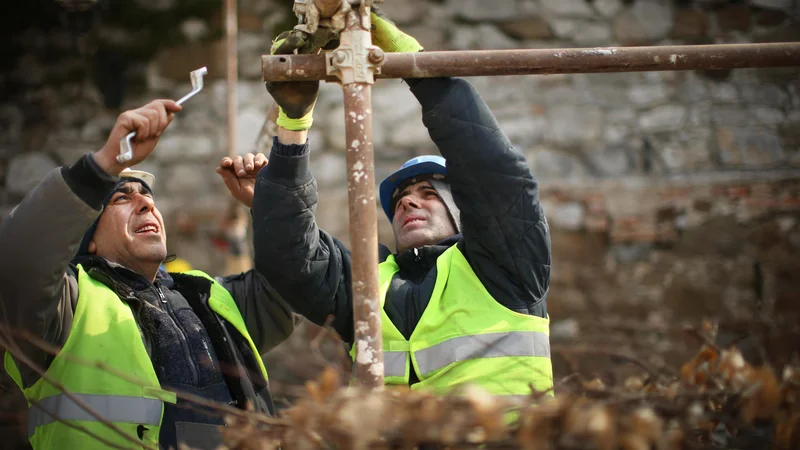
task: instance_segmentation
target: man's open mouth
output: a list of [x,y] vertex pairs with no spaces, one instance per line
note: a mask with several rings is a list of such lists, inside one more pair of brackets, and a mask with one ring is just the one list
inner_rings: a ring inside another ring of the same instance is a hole
[[409,216],[404,219],[403,226],[405,226],[409,224],[410,223],[417,221],[421,221],[425,220],[421,217],[415,216]]
[[135,230],[135,234],[148,233],[148,232],[157,233],[159,232],[158,226],[151,224],[146,224],[142,226],[141,226]]

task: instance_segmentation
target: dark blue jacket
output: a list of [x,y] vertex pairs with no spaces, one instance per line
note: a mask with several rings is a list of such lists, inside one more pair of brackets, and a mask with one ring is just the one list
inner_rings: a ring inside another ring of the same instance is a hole
[[[546,298],[549,286],[551,257],[549,231],[539,200],[538,186],[523,155],[512,145],[473,86],[462,78],[406,80],[423,109],[423,122],[441,153],[447,159],[448,175],[454,200],[460,210],[463,233],[437,245],[421,248],[416,255],[410,250],[396,256],[401,270],[392,282],[384,308],[393,322],[406,337],[410,336],[428,303],[436,276],[435,259],[450,245],[459,245],[482,283],[498,302],[514,311],[546,318]],[[317,185],[309,170],[309,145],[282,145],[275,140],[267,168],[258,174],[253,207],[255,255],[256,268],[295,310],[317,324],[325,324],[329,315],[334,317],[332,325],[346,342],[353,341],[353,313],[349,251],[336,239],[317,227],[314,216],[317,199]],[[381,247],[381,261],[390,253]]]

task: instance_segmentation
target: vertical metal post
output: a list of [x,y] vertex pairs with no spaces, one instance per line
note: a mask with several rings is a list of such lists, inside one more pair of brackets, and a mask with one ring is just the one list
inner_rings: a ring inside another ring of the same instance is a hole
[[377,271],[378,263],[378,242],[377,238],[373,146],[371,140],[372,129],[371,116],[371,87],[360,83],[343,86],[345,111],[347,152],[350,237],[352,248],[352,274],[356,355],[356,374],[360,383],[369,387],[383,386],[383,366],[381,320]]
[[228,156],[233,157],[236,153],[236,135],[237,131],[236,127],[237,111],[238,107],[237,100],[238,62],[237,47],[238,23],[237,0],[225,0],[226,12],[226,42],[227,64],[227,107],[228,121],[227,152]]
[[371,388],[383,387],[383,362],[380,306],[377,269],[378,264],[377,213],[376,205],[372,132],[371,86],[374,82],[372,74],[375,62],[383,56],[371,46],[371,36],[369,30],[369,7],[362,5],[359,10],[355,8],[346,15],[346,27],[340,37],[340,47],[330,55],[329,70],[336,72],[342,81],[344,99],[346,130],[349,212],[349,222],[352,258],[352,283],[354,314],[354,335],[356,376],[360,385]]

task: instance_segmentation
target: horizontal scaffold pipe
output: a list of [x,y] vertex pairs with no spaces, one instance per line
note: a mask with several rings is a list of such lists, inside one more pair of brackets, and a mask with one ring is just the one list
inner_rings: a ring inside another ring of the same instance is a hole
[[[800,42],[775,43],[663,46],[578,48],[552,49],[452,51],[441,51],[410,53],[387,53],[383,64],[376,76],[380,78],[420,78],[551,74],[699,70],[721,70],[732,69],[800,66]],[[262,73],[264,81],[298,81],[317,80],[338,81],[335,77],[326,75],[325,54],[314,55],[262,56]]]

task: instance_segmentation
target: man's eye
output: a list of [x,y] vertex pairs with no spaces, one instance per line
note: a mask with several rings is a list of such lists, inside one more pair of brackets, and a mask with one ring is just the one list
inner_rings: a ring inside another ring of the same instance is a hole
[[129,198],[125,195],[120,195],[114,199],[114,202],[118,202],[123,201],[128,199]]

